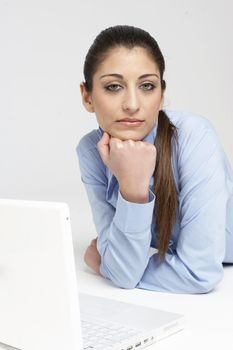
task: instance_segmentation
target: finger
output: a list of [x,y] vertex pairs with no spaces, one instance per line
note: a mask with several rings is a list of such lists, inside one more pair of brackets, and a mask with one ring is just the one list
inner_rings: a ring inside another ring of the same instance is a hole
[[90,246],[96,246],[97,242],[97,238],[96,238],[92,240],[91,241]]
[[124,147],[123,143],[120,139],[116,138],[111,138],[110,141],[110,149],[113,148],[117,148],[119,149]]
[[126,141],[130,147],[134,147],[136,145],[135,141],[134,141],[131,139],[130,139]]
[[107,163],[109,156],[109,145],[110,137],[107,132],[104,132],[103,136],[97,144],[97,148],[104,163]]

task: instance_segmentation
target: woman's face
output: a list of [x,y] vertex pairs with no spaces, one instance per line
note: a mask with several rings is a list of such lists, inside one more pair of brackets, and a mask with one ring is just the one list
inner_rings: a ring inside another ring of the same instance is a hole
[[[141,140],[151,131],[157,120],[159,111],[162,107],[163,99],[159,69],[145,49],[138,47],[131,49],[122,47],[112,49],[105,60],[101,64],[98,69],[93,78],[93,89],[91,93],[86,93],[83,83],[80,86],[83,99],[83,103],[87,110],[96,114],[97,121],[100,127],[112,136],[124,140],[130,139],[135,140]],[[128,119],[125,121],[121,120]]]

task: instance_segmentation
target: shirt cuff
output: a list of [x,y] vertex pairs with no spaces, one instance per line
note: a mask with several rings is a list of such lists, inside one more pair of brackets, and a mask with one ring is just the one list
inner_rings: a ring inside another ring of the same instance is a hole
[[151,226],[152,219],[155,200],[155,195],[149,188],[149,201],[146,203],[136,203],[130,202],[124,199],[118,190],[118,198],[116,206],[116,212],[113,221],[117,228],[124,232],[139,232],[143,231],[147,229]]

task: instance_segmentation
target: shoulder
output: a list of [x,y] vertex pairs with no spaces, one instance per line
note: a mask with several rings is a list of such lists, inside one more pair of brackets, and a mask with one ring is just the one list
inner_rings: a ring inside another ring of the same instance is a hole
[[100,129],[95,129],[85,135],[80,139],[76,148],[76,149],[78,156],[81,156],[87,153],[95,152],[99,152],[97,150],[97,144],[101,138],[103,133],[101,129],[99,128]]
[[94,180],[93,179],[97,180],[100,182],[106,181],[106,167],[103,162],[98,151],[97,146],[98,141],[101,139],[103,132],[100,128],[91,131],[82,137],[79,142],[76,148],[76,151],[79,161],[80,168],[83,180],[90,183]]
[[175,111],[165,110],[167,115],[176,128],[177,132],[177,141],[174,148],[180,165],[181,164],[188,165],[192,159],[198,158],[199,161],[205,161],[214,154],[217,159],[222,160],[223,149],[219,138],[217,134],[215,129],[210,120],[203,116],[196,114],[188,112],[179,112]]
[[213,145],[221,147],[219,138],[213,125],[210,120],[205,117],[201,115],[188,112],[174,111],[168,110],[164,110],[170,120],[176,128],[178,138],[178,142],[179,148],[191,147],[192,148],[202,142],[202,145],[206,144],[208,146],[213,146]]
[[214,128],[211,122],[205,117],[201,115],[185,111],[175,111],[164,109],[165,113],[166,113],[170,120],[176,127],[179,135],[181,136],[187,133],[203,130],[209,129],[214,130]]

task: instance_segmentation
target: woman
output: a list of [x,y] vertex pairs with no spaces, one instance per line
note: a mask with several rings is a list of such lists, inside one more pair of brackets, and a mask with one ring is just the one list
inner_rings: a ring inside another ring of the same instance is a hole
[[[163,78],[165,66],[164,59],[156,41],[144,30],[132,26],[120,25],[105,29],[98,35],[87,54],[84,66],[85,81],[80,84],[83,103],[88,112],[95,113],[99,127],[83,137],[77,148],[82,180],[85,186],[91,207],[98,238],[93,240],[86,251],[84,259],[89,267],[122,288],[141,288],[153,290],[180,293],[206,293],[213,289],[223,277],[223,262],[233,262],[233,173],[213,127],[209,121],[203,117],[163,109],[163,101],[166,84]],[[150,247],[157,248],[152,255]]]

